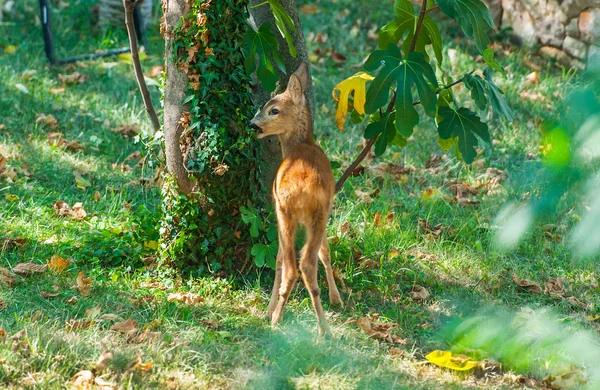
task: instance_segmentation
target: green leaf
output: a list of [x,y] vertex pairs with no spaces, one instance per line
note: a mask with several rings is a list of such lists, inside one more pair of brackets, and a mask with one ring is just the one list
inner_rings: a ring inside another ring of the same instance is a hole
[[254,263],[259,267],[266,265],[271,268],[275,268],[275,261],[278,249],[278,243],[275,241],[269,245],[258,243],[254,244],[251,250],[251,253],[254,257]]
[[384,153],[389,143],[393,141],[397,133],[394,124],[394,120],[395,116],[393,111],[391,112],[387,112],[383,114],[382,118],[369,124],[365,130],[365,138],[370,139],[379,136],[375,144],[375,154],[379,156]]
[[487,6],[480,0],[436,0],[441,11],[451,18],[456,19],[466,36],[470,38],[474,37],[477,48],[480,52],[484,52],[490,42],[487,32],[488,27],[494,28],[494,24]]
[[293,21],[290,16],[286,13],[285,9],[280,4],[279,0],[269,0],[269,4],[270,4],[275,21],[276,26],[281,34],[286,40],[291,57],[296,57],[296,49],[294,45],[293,37],[288,28],[293,32],[296,32],[296,27]]
[[478,144],[477,136],[481,138],[485,143],[492,144],[489,136],[487,124],[481,122],[479,117],[473,112],[463,107],[456,110],[446,106],[439,107],[438,114],[443,118],[438,126],[438,130],[440,138],[446,140],[454,137],[458,138],[457,144],[459,152],[461,153],[465,162],[472,163],[477,154],[475,148]]
[[505,79],[507,77],[504,69],[498,62],[494,57],[495,55],[494,51],[490,48],[486,48],[483,52],[482,57],[485,63],[493,69],[501,73]]
[[[245,52],[246,56],[245,63],[246,73],[251,74],[256,70],[257,76],[265,89],[269,92],[274,91],[279,78],[276,72],[271,59],[272,58],[281,71],[285,73],[285,68],[283,60],[279,54],[277,40],[272,32],[268,23],[264,23],[258,30],[248,29],[244,42]],[[258,65],[256,60],[258,56]]]
[[249,231],[251,236],[255,238],[259,236],[259,230],[262,230],[263,227],[262,222],[255,207],[251,205],[247,208],[243,206],[240,207],[241,217],[244,223],[251,225]]
[[416,18],[413,7],[409,0],[396,0],[394,7],[397,18],[382,27],[379,34],[378,43],[379,49],[385,50],[390,43],[395,44],[400,40],[407,31],[413,32],[416,24]]
[[416,52],[410,53],[406,60],[403,60],[399,47],[389,43],[387,50],[376,50],[369,57],[364,66],[368,70],[373,71],[382,68],[369,87],[366,98],[365,111],[372,114],[387,103],[389,96],[390,89],[393,83],[397,83],[395,108],[396,112],[395,119],[397,130],[407,139],[412,133],[413,129],[419,122],[419,115],[413,105],[412,85],[414,84],[425,111],[430,116],[434,116],[436,111],[436,95],[434,89],[428,84],[427,79],[436,89],[438,85],[434,70],[430,64],[425,61],[423,53]]
[[[413,7],[409,0],[397,0],[394,7],[397,18],[382,27],[379,34],[378,43],[378,48],[384,50],[391,43],[395,45],[406,35],[402,45],[402,50],[406,56],[409,54],[411,45],[417,25],[418,16],[414,14]],[[442,38],[438,26],[429,16],[425,16],[416,44],[415,50],[423,53],[427,57],[425,46],[431,43],[437,60],[441,66],[443,60],[442,49]]]
[[487,71],[484,72],[485,80],[478,75],[465,74],[464,81],[466,87],[471,90],[471,96],[475,101],[479,109],[484,110],[489,103],[497,114],[503,116],[508,120],[512,120],[512,112],[510,108],[507,104],[502,92],[493,82],[491,78],[491,72]]

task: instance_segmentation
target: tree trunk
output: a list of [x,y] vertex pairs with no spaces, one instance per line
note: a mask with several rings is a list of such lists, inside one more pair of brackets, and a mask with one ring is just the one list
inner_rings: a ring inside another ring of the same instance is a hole
[[[249,8],[251,25],[256,29],[265,23],[269,23],[273,32],[277,38],[279,46],[279,53],[283,59],[287,74],[283,74],[278,67],[274,67],[280,78],[276,93],[283,91],[287,85],[289,77],[297,68],[303,62],[309,63],[307,50],[305,40],[299,18],[297,7],[294,0],[281,0],[280,3],[295,24],[296,30],[293,34],[295,47],[297,52],[295,58],[290,55],[287,43],[285,39],[278,31],[276,26],[274,17],[271,11],[271,7],[262,0],[250,0]],[[280,144],[277,136],[263,138],[264,148],[263,158],[266,164],[266,167],[263,172],[263,180],[265,187],[270,189],[276,173],[282,158]],[[269,100],[271,96],[268,92],[264,90],[259,82],[256,82],[257,87],[253,93],[253,99],[258,106],[261,106]],[[306,90],[306,94],[313,118],[314,118],[314,97],[312,80],[309,72],[309,81]],[[259,4],[263,4],[254,8],[252,7]]]
[[[164,133],[166,162],[169,173],[173,176],[180,192],[187,195],[194,190],[195,183],[186,170],[180,145],[181,136],[183,129],[179,122],[187,108],[183,104],[186,88],[189,82],[187,75],[179,70],[175,61],[166,60],[166,86],[164,96]],[[163,5],[165,33],[165,53],[167,60],[173,53],[173,39],[172,32],[181,19],[189,13],[189,9],[187,5],[187,0],[164,0]]]

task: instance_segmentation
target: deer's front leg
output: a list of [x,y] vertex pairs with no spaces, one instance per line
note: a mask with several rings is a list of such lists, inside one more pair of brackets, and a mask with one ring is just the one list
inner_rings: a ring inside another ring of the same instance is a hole
[[270,320],[275,309],[278,301],[279,291],[281,284],[282,263],[282,259],[283,253],[280,245],[278,252],[276,260],[276,267],[275,278],[272,291],[270,302],[268,306],[267,311],[265,318],[268,320]]

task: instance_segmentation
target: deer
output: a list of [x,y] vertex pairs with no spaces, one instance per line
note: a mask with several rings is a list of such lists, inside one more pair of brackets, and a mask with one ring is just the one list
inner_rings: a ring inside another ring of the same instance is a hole
[[[277,171],[272,190],[277,220],[279,249],[276,259],[275,277],[270,302],[267,309],[266,317],[274,327],[282,320],[283,312],[285,306],[298,278],[299,269],[305,286],[309,293],[319,326],[319,337],[331,338],[331,332],[321,302],[318,281],[318,258],[325,267],[331,305],[341,306],[343,303],[336,285],[331,264],[330,248],[327,239],[326,228],[335,192],[335,183],[329,160],[322,149],[314,142],[311,112],[304,92],[308,83],[308,66],[304,61],[290,77],[285,91],[275,96],[264,105],[250,122],[250,128],[256,130],[258,138],[277,135],[279,139],[283,158]],[[299,267],[297,267],[295,244],[296,230],[302,224],[306,231],[306,242],[300,253]]]

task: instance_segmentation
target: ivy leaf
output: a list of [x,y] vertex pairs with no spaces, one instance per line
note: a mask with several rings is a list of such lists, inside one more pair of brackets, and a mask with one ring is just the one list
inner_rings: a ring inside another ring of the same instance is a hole
[[493,50],[494,49],[488,48],[483,51],[482,57],[485,63],[493,69],[501,73],[505,79],[507,77],[504,69],[498,62],[495,58],[494,59],[495,54]]
[[[414,13],[413,7],[409,0],[396,0],[394,8],[397,18],[382,27],[379,34],[378,43],[379,49],[385,49],[390,43],[397,44],[402,37],[408,32],[408,33],[402,44],[402,50],[406,56],[409,54],[411,45],[417,25],[418,18]],[[437,60],[441,66],[443,60],[442,49],[442,38],[438,27],[431,17],[426,15],[423,20],[422,28],[418,37],[415,50],[421,52],[426,56],[425,46],[431,43]]]
[[451,18],[456,19],[466,36],[470,38],[474,37],[476,45],[479,51],[483,53],[490,42],[487,32],[488,26],[494,29],[494,24],[487,6],[480,0],[436,0],[441,11]]
[[471,95],[480,110],[484,110],[489,103],[497,114],[503,116],[508,120],[512,120],[512,112],[505,99],[504,98],[503,93],[493,82],[491,78],[491,73],[487,69],[484,73],[485,79],[478,75],[465,74],[464,81],[466,87],[471,90]]
[[481,122],[479,117],[473,112],[463,107],[456,110],[446,106],[441,106],[438,111],[438,115],[443,119],[438,125],[438,131],[441,139],[446,140],[454,137],[458,138],[457,143],[458,149],[462,156],[465,162],[469,164],[473,162],[477,154],[475,148],[478,144],[477,136],[481,138],[484,142],[491,144],[487,124]]
[[262,221],[258,215],[256,208],[251,205],[247,208],[243,206],[240,207],[241,217],[244,223],[250,224],[249,232],[251,236],[255,238],[259,236],[259,230],[263,229]]
[[[256,70],[258,79],[260,80],[263,86],[269,93],[276,89],[276,84],[279,79],[272,62],[271,57],[282,72],[286,72],[283,60],[279,54],[277,40],[272,32],[268,23],[264,23],[258,30],[249,29],[244,40],[244,45],[246,53],[245,66],[247,73],[251,74]],[[258,65],[256,60],[258,56]]]
[[412,85],[414,84],[425,111],[430,116],[434,116],[436,112],[436,93],[427,82],[427,79],[436,89],[438,85],[434,70],[429,63],[425,61],[423,53],[417,52],[410,53],[404,61],[397,45],[389,44],[387,50],[376,50],[369,57],[364,66],[368,71],[374,71],[381,67],[381,69],[367,90],[365,112],[371,114],[388,102],[390,88],[393,83],[397,82],[395,109],[396,129],[407,139],[412,133],[413,129],[419,122],[419,115],[413,105]]
[[295,48],[292,35],[288,29],[295,33],[297,29],[292,19],[286,12],[284,8],[280,4],[279,0],[268,0],[274,17],[276,26],[281,34],[286,40],[290,54],[294,59],[296,56],[296,48]]
[[[354,97],[353,106],[355,111],[360,115],[364,115],[364,108],[366,97],[366,82],[374,79],[374,77],[365,72],[359,72],[337,84],[332,90],[333,99],[338,102],[335,118],[337,127],[343,132],[348,110],[348,100],[351,92],[354,91]],[[340,91],[340,95],[338,98],[335,91]]]

